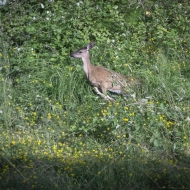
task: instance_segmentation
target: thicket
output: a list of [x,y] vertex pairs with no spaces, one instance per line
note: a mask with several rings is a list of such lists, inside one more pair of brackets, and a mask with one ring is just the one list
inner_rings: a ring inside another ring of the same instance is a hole
[[[175,0],[171,1],[153,0],[143,1],[139,0],[79,1],[32,1],[7,1],[6,5],[0,7],[0,142],[0,166],[0,186],[4,189],[18,189],[19,187],[31,189],[136,189],[170,189],[189,188],[189,169],[190,89],[190,48],[190,36],[189,32],[190,20],[190,4],[188,0]],[[129,92],[127,97],[118,96],[111,94],[117,102],[106,102],[94,93],[83,72],[80,60],[70,58],[70,53],[88,44],[91,41],[95,41],[95,46],[91,51],[92,64],[101,65],[121,73],[141,79],[143,83],[141,91],[134,99],[134,92]]]

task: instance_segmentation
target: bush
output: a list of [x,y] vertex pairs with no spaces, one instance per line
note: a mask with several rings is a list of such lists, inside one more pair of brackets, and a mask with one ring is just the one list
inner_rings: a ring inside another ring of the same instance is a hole
[[[124,1],[120,0],[100,1],[40,1],[8,1],[6,5],[1,7],[0,50],[0,123],[1,139],[0,148],[1,154],[0,185],[2,189],[119,189],[152,189],[189,188],[189,177],[188,173],[189,157],[189,97],[190,93],[189,72],[189,28],[188,30],[190,8],[189,1]],[[95,46],[91,51],[91,57],[93,65],[101,65],[121,73],[138,78],[143,82],[141,92],[131,91],[124,97],[111,94],[117,102],[106,102],[94,93],[90,85],[87,81],[81,66],[81,60],[71,59],[70,53],[83,46],[87,45],[91,41],[95,41]]]

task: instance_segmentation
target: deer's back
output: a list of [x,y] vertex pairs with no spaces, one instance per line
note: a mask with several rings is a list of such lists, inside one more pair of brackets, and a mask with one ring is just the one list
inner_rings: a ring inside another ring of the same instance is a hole
[[108,89],[113,89],[114,91],[114,86],[116,90],[117,89],[120,87],[130,86],[136,83],[137,81],[131,77],[126,76],[116,72],[110,70],[100,66],[93,66],[90,73],[89,74],[88,78],[93,85],[98,87],[103,85],[104,86]]

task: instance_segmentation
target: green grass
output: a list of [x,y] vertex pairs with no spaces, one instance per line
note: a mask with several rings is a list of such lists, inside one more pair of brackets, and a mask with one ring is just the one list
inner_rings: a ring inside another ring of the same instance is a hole
[[[96,190],[167,189],[190,189],[190,144],[189,140],[190,122],[190,99],[189,64],[189,51],[188,47],[189,39],[177,33],[176,41],[171,41],[173,32],[165,33],[167,43],[148,42],[143,46],[140,40],[144,40],[144,31],[142,22],[135,20],[137,30],[129,28],[135,23],[117,28],[117,35],[112,38],[111,21],[107,20],[110,34],[100,35],[108,29],[97,26],[94,32],[97,41],[95,46],[91,51],[92,62],[96,65],[101,65],[130,76],[138,78],[142,81],[142,90],[135,92],[137,96],[133,97],[134,91],[129,92],[126,97],[110,94],[117,102],[107,102],[95,94],[86,78],[81,66],[81,60],[69,58],[70,50],[74,51],[87,44],[90,38],[89,29],[84,34],[81,28],[83,21],[78,20],[79,26],[69,16],[65,16],[64,26],[61,26],[59,18],[62,18],[62,9],[69,15],[73,8],[62,8],[58,3],[52,4],[46,4],[45,10],[54,10],[57,17],[48,22],[45,18],[46,12],[40,11],[33,5],[28,5],[36,18],[41,18],[37,21],[33,21],[27,16],[22,18],[22,22],[26,23],[30,20],[33,30],[29,24],[27,31],[32,37],[28,37],[23,34],[19,36],[22,31],[19,27],[21,22],[20,17],[28,13],[19,12],[19,8],[13,9],[16,3],[11,6],[10,13],[15,13],[13,31],[9,30],[12,25],[2,20],[5,32],[0,31],[0,93],[0,189],[10,190],[23,189],[41,189]],[[115,5],[101,5],[112,14],[116,16],[118,22],[126,17],[121,14],[117,17]],[[74,13],[72,18],[79,18],[81,9]],[[34,28],[46,28],[38,33],[33,33]],[[60,34],[59,27],[66,30],[65,36]],[[92,12],[92,19],[95,12],[93,8],[86,9]],[[123,30],[130,36],[123,38]],[[3,15],[9,14],[5,8]],[[158,22],[153,18],[152,23]],[[74,28],[71,32],[71,23]],[[88,24],[90,29],[91,19]],[[107,12],[105,10],[105,21]],[[161,16],[156,19],[163,19]],[[78,37],[79,33],[83,37]]]

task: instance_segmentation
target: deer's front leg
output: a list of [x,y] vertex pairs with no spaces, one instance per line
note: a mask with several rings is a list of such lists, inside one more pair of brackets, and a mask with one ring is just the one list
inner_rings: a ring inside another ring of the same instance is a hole
[[99,95],[105,99],[105,100],[110,101],[116,101],[114,99],[109,96],[104,94],[99,91],[98,87],[94,87],[94,91]]

